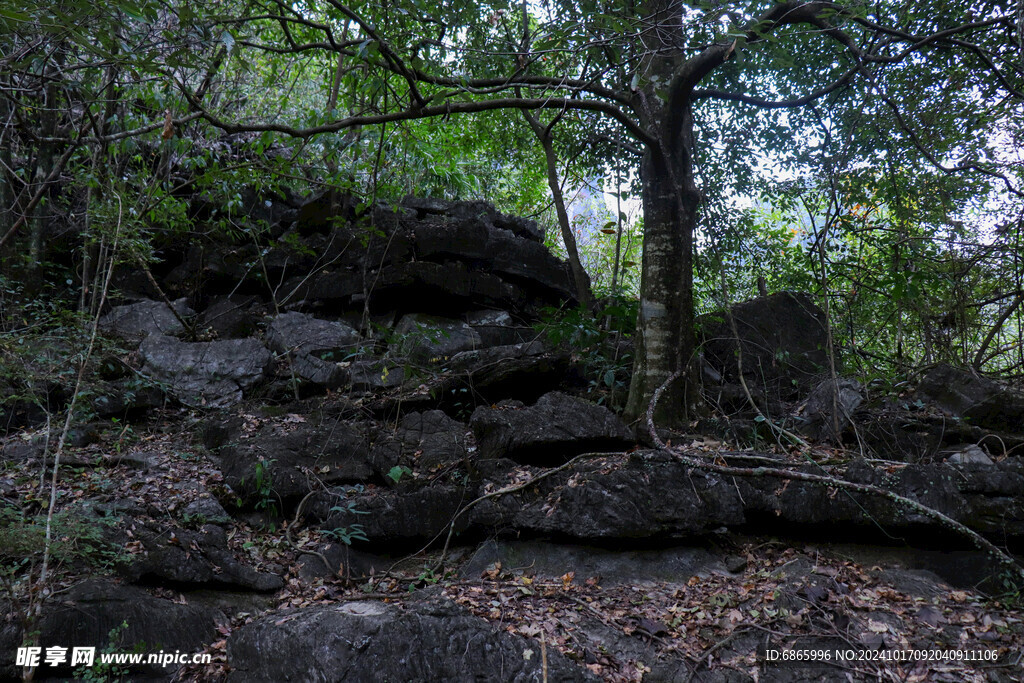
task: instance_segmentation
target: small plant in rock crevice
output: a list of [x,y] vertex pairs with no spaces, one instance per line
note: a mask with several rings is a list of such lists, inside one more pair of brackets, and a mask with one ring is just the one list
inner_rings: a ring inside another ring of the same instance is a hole
[[[279,516],[280,509],[278,497],[273,487],[273,477],[271,468],[276,459],[261,458],[254,463],[251,484],[256,501],[254,507],[258,511],[262,511],[274,517]],[[249,481],[243,477],[241,483],[244,488]]]
[[542,310],[542,321],[535,326],[551,344],[568,349],[584,376],[587,396],[599,404],[605,404],[614,409],[619,408],[626,398],[626,391],[633,360],[631,351],[624,351],[622,342],[631,338],[637,315],[637,302],[620,296],[611,295],[601,298],[602,303],[595,317],[581,307],[568,310],[549,308]]
[[[126,680],[130,672],[130,668],[122,664],[106,663],[102,662],[97,659],[92,666],[80,666],[74,670],[75,680],[82,681],[86,683],[108,683]],[[108,633],[107,645],[101,649],[101,653],[108,654],[125,652],[123,648],[123,637],[128,628],[127,620],[111,629]],[[133,654],[141,654],[146,652],[148,647],[144,641],[134,645],[129,652]]]
[[387,472],[387,476],[396,484],[400,482],[403,477],[409,477],[413,476],[413,471],[408,466],[400,465],[396,465]]
[[[321,533],[326,536],[342,543],[347,546],[351,546],[354,541],[368,541],[363,525],[355,523],[342,527],[335,527],[334,529],[324,530]],[[356,509],[356,502],[351,502],[346,505],[337,505],[330,508],[329,513],[342,513],[350,515],[364,515],[371,514],[367,511]]]

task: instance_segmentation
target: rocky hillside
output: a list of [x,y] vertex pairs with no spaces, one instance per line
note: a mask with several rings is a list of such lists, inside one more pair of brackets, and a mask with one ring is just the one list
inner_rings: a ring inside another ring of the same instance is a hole
[[[804,294],[782,293],[733,306],[729,315],[705,320],[704,393],[710,416],[684,435],[624,424],[611,408],[629,362],[629,341],[608,336],[596,346],[572,346],[573,336],[545,334],[546,308],[575,305],[568,268],[547,251],[535,223],[500,214],[486,204],[414,199],[361,212],[335,196],[306,200],[249,198],[272,237],[271,245],[168,240],[150,273],[125,269],[99,322],[100,337],[70,430],[61,430],[75,375],[73,341],[24,337],[32,351],[5,349],[4,436],[0,452],[5,619],[0,628],[0,681],[22,678],[13,654],[21,642],[115,651],[209,653],[211,664],[96,668],[41,664],[35,680],[426,681],[444,680],[779,681],[802,680],[1021,680],[1021,575],[998,557],[1024,549],[1024,391],[943,365],[912,381],[868,385],[830,373],[821,311]],[[37,576],[48,476],[60,452],[54,547],[46,596],[30,592],[25,577]],[[829,652],[828,662],[793,661],[797,652]],[[941,653],[927,661],[898,656],[913,650]],[[594,355],[615,360],[595,376]]]

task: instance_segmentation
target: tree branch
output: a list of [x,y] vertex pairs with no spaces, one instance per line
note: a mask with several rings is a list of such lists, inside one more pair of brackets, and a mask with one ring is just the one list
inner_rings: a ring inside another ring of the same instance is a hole
[[677,369],[654,393],[647,409],[647,424],[650,436],[658,449],[670,455],[678,461],[693,468],[725,475],[748,477],[774,477],[811,483],[833,488],[880,496],[913,510],[964,536],[1024,580],[1024,566],[978,533],[961,523],[938,511],[887,489],[872,485],[852,482],[827,475],[819,475],[781,468],[763,466],[750,468],[721,465],[701,459],[694,453],[689,453],[680,448],[670,449],[658,436],[654,421],[654,413],[656,405],[664,391],[682,375]]
[[230,122],[203,108],[179,81],[179,87],[190,104],[212,125],[228,133],[272,131],[303,139],[359,126],[378,125],[384,123],[448,116],[454,114],[466,114],[505,109],[536,110],[543,109],[567,109],[592,111],[606,115],[618,121],[639,141],[646,145],[656,144],[655,140],[624,112],[613,104],[607,101],[560,98],[501,98],[470,102],[447,102],[441,105],[414,108],[384,114],[351,116],[322,125],[303,128],[274,123],[250,124]]

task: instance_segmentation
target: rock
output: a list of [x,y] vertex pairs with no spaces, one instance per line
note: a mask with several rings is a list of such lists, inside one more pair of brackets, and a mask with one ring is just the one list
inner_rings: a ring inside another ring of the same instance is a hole
[[976,445],[963,445],[946,451],[947,462],[951,464],[993,465],[994,463],[985,451]]
[[291,360],[291,368],[296,376],[318,385],[334,389],[345,386],[349,381],[349,371],[342,363],[360,348],[361,338],[358,332],[343,322],[323,320],[301,313],[294,312],[280,315],[269,324],[266,335],[268,346],[275,352],[288,355]]
[[[791,398],[812,388],[829,367],[825,314],[806,293],[784,292],[733,305],[731,310],[741,341],[743,373],[749,385],[765,388],[772,399]],[[738,382],[738,351],[731,325],[723,311],[700,317],[706,360],[729,382]]]
[[184,522],[197,521],[202,524],[208,523],[215,524],[221,524],[230,523],[231,517],[219,502],[211,494],[205,493],[190,503],[182,511],[181,516]]
[[[599,543],[640,539],[686,539],[706,535],[724,526],[742,525],[745,521],[744,504],[731,479],[690,469],[673,460],[658,456],[653,460],[630,456],[623,462],[617,457],[607,462],[585,461],[565,472],[545,479],[529,490],[485,500],[468,513],[472,524],[483,529],[512,528],[527,536],[545,535]],[[496,487],[503,486],[508,476],[500,475],[491,484]]]
[[24,465],[39,460],[44,452],[44,442],[36,440],[27,441],[12,436],[0,442],[0,462],[15,466]]
[[606,408],[559,392],[551,392],[538,399],[534,406],[527,408],[494,408],[481,406],[472,414],[471,425],[477,441],[480,457],[487,458],[507,457],[517,461],[535,464],[559,464],[582,452],[625,449],[634,444],[634,439],[619,418]]
[[108,461],[111,466],[125,466],[143,471],[149,470],[155,466],[162,454],[154,451],[133,451],[112,456]]
[[275,574],[260,571],[236,559],[227,546],[227,537],[224,529],[209,523],[197,531],[176,527],[167,527],[154,523],[135,523],[130,540],[126,535],[123,541],[135,540],[140,542],[144,550],[142,554],[132,555],[127,563],[118,570],[132,582],[151,582],[155,580],[179,585],[232,587],[257,591],[274,591],[285,585],[282,578]]
[[414,261],[398,265],[389,271],[383,271],[377,283],[382,286],[379,292],[375,289],[370,301],[391,308],[422,310],[436,310],[440,304],[446,304],[445,308],[457,310],[464,307],[484,305],[513,307],[517,309],[531,308],[530,300],[524,289],[517,283],[508,281],[489,271],[474,269],[462,261],[447,261],[440,263],[428,261]]
[[390,310],[421,311],[454,317],[483,307],[509,310],[517,320],[534,320],[542,306],[574,301],[575,293],[567,266],[552,255],[542,244],[542,233],[533,222],[502,215],[485,203],[410,199],[398,207],[377,206],[372,211],[373,230],[328,197],[310,199],[295,235],[307,257],[282,243],[263,259],[273,279],[284,281],[283,291],[307,308],[327,303],[361,309],[366,302],[373,311]]
[[137,414],[162,406],[166,399],[163,391],[153,384],[140,382],[138,378],[133,377],[100,384],[97,388],[97,396],[93,399],[92,406],[99,417],[118,417]]
[[250,505],[262,509],[274,508],[284,514],[316,485],[366,482],[379,476],[371,465],[365,428],[356,424],[338,422],[321,425],[304,424],[266,425],[254,431],[241,433],[227,445],[219,449],[216,458],[223,473],[225,482]]
[[426,410],[437,408],[459,419],[468,419],[477,405],[494,403],[512,397],[533,402],[544,394],[561,386],[566,381],[570,366],[568,352],[549,352],[540,341],[496,347],[461,352],[449,359],[442,367],[445,373],[428,379],[417,393],[385,398],[379,410],[383,412]]
[[[96,647],[95,663],[99,663],[98,653],[112,647],[115,652],[137,652],[149,653],[168,652],[197,653],[218,637],[216,627],[228,619],[218,610],[154,597],[141,588],[119,584],[106,580],[89,579],[72,587],[61,595],[59,603],[46,605],[39,625],[39,645],[44,651],[50,647]],[[139,665],[131,668],[126,677],[132,680],[167,680],[177,671],[175,666]],[[51,667],[45,666],[36,671],[37,678],[71,680],[74,668],[69,666]],[[12,655],[0,662],[0,680],[21,680],[20,667],[15,672]],[[10,645],[9,652],[22,645],[21,630],[0,635],[0,645]],[[73,680],[84,680],[75,675]]]
[[483,347],[503,346],[531,342],[541,336],[534,328],[514,325],[510,314],[503,310],[482,310],[466,313],[466,320],[480,336]]
[[[808,482],[792,481],[780,492],[781,481],[774,477],[737,479],[739,489],[745,503],[746,514],[753,522],[771,520],[770,524],[786,524],[813,527],[867,526],[880,523],[885,529],[900,528],[907,530],[937,527],[936,523],[918,513],[879,496],[841,491],[836,495],[826,487]],[[871,466],[865,461],[854,461],[843,471],[833,471],[834,476],[858,483],[870,484],[891,490],[961,521],[969,516],[969,509],[955,482],[956,474],[949,468],[918,465],[909,465],[891,474]],[[800,465],[789,468],[796,471],[820,474],[820,469],[812,465]]]
[[416,211],[418,219],[422,220],[432,215],[447,216],[463,221],[477,220],[487,227],[508,231],[519,237],[536,242],[543,242],[544,232],[535,221],[519,217],[502,214],[494,209],[489,203],[480,201],[461,202],[432,198],[422,198],[409,196],[402,201],[402,206]]
[[[348,580],[358,580],[367,578],[373,575],[386,572],[396,564],[394,559],[363,552],[343,543],[327,543],[318,545],[316,549],[320,556],[310,553],[304,553],[298,557],[299,576],[308,581],[318,578],[342,577]],[[323,563],[326,558],[327,564]]]
[[1007,384],[946,365],[940,365],[927,374],[918,387],[918,392],[955,416],[969,420],[971,424],[995,430],[1018,432],[1024,424],[1024,392]]
[[183,262],[169,272],[163,279],[164,287],[170,291],[185,292],[209,295],[229,295],[241,292],[247,294],[266,293],[266,283],[257,281],[258,274],[262,275],[261,268],[252,268],[261,258],[261,250],[252,242],[234,245],[230,241],[220,240],[212,242],[193,242],[188,248]]
[[[777,533],[780,525],[791,532],[876,533],[879,525],[891,533],[909,534],[918,540],[947,538],[948,531],[944,524],[882,496],[833,490],[818,484],[770,476],[726,478],[686,467],[664,454],[638,452],[621,461],[621,456],[593,462],[583,462],[528,489],[483,501],[470,511],[470,528],[481,534],[496,529],[512,529],[527,537],[540,534],[591,542],[648,538],[683,539],[707,534],[724,527],[742,527],[748,531]],[[892,473],[861,461],[831,472],[837,478],[877,486],[930,507],[982,533],[1008,539],[1024,537],[1024,464],[1017,457],[992,465],[909,465]],[[486,474],[482,485],[497,489],[510,479],[507,470]],[[791,470],[821,474],[820,468],[812,465],[788,466]],[[749,467],[749,461],[737,460],[735,464]]]
[[303,202],[298,210],[296,222],[300,234],[307,235],[317,232],[329,232],[338,225],[355,217],[355,206],[356,200],[350,196],[342,194],[332,189],[328,189],[309,197]]
[[[156,301],[142,301],[134,304],[114,307],[111,311],[100,319],[100,329],[128,340],[140,340],[151,334],[169,335],[173,336],[182,334],[186,331],[169,307],[165,303]],[[174,309],[182,318],[194,316],[196,312],[187,305],[186,299],[182,298],[172,302]]]
[[244,228],[247,234],[259,234],[270,228],[272,233],[275,228],[286,227],[295,220],[296,207],[301,203],[288,187],[280,187],[275,191],[270,191],[266,187],[252,186],[240,187],[230,206],[225,206],[225,200],[205,191],[191,196],[190,212],[194,220],[206,221],[219,218],[226,214],[230,214],[236,226]]
[[1024,538],[1024,488],[1024,461],[1019,457],[1011,457],[991,465],[982,463],[956,465],[952,467],[956,474],[954,480],[967,512],[960,520],[971,528],[994,538]]
[[399,322],[393,332],[399,340],[399,353],[417,362],[438,362],[445,361],[459,352],[478,348],[483,344],[480,336],[474,329],[464,322],[452,319],[421,314],[406,314]]
[[468,457],[466,441],[468,430],[466,425],[451,418],[439,409],[429,411],[408,413],[403,417],[394,433],[375,445],[373,458],[379,469],[386,472],[390,467],[401,464],[419,471],[429,472],[447,465],[466,461]]
[[570,366],[568,352],[550,352],[540,341],[502,346],[458,353],[445,364],[452,376],[440,392],[441,398],[438,406],[445,410],[460,409],[468,397],[473,399],[470,403],[492,403],[511,398],[534,402],[543,395],[561,386],[566,380]]
[[843,432],[852,424],[852,415],[864,400],[863,386],[855,380],[840,377],[836,381],[829,379],[818,384],[807,399],[803,414],[806,423],[803,427],[804,432],[815,439],[837,443],[841,442]]
[[140,346],[140,355],[143,361],[143,371],[152,379],[167,384],[172,395],[184,404],[193,407],[221,408],[235,404],[241,400],[245,392],[263,381],[265,371],[271,363],[271,354],[255,339],[230,340],[210,342],[186,343],[164,335],[150,335]]
[[248,337],[253,335],[256,329],[257,316],[252,313],[253,309],[261,306],[259,298],[253,296],[221,296],[214,297],[198,319],[197,324],[199,328],[212,330],[218,339],[231,339]]
[[[978,441],[986,434],[980,428],[940,415],[907,411],[898,406],[889,405],[876,412],[869,412],[864,418],[858,418],[857,432],[871,451],[886,459],[903,462],[919,463],[933,461],[942,448],[955,444]],[[1012,447],[1011,440],[1006,440],[1008,447]]]
[[475,326],[512,326],[512,319],[509,313],[503,310],[480,310],[468,312],[465,317],[468,324]]
[[[461,506],[474,498],[464,487],[446,484],[436,484],[417,488],[380,490],[372,494],[347,494],[344,490],[318,494],[308,508],[311,517],[322,521],[318,526],[327,531],[350,528],[355,524],[360,524],[369,542],[359,543],[360,547],[398,552],[436,539],[441,532],[445,532]],[[460,533],[469,527],[467,515],[456,519],[455,532]]]
[[351,389],[355,391],[375,391],[395,388],[401,386],[405,378],[405,368],[383,360],[356,360],[349,365],[348,370]]
[[[503,680],[523,683],[542,680],[540,644],[512,634],[468,613],[445,598],[419,602],[407,602],[402,606],[373,601],[363,601],[291,611],[262,618],[235,631],[228,641],[229,682],[272,683],[289,680],[334,682]],[[554,681],[586,681],[597,679],[553,648],[547,648],[547,679]],[[532,658],[523,653],[532,650]]]
[[703,395],[715,406],[716,410],[722,414],[730,416],[755,416],[756,412],[751,404],[751,399],[758,410],[767,415],[774,415],[778,413],[779,404],[775,402],[770,402],[764,391],[758,386],[748,387],[750,396],[742,385],[737,383],[725,383],[706,387]]
[[519,281],[528,294],[549,302],[561,301],[566,302],[576,302],[572,279],[567,263],[559,260],[542,244],[515,238],[511,235],[496,235],[488,242],[488,250],[493,260],[490,270],[513,282]]
[[497,562],[504,568],[529,567],[531,574],[556,580],[568,572],[574,572],[579,581],[592,577],[599,577],[601,585],[636,585],[643,582],[664,582],[684,585],[694,576],[702,576],[726,570],[723,558],[711,550],[701,547],[679,546],[665,549],[611,550],[584,545],[574,545],[535,541],[500,541],[490,540],[482,544],[460,570],[461,576],[468,580],[477,579]]
[[274,352],[301,355],[310,355],[330,361],[340,361],[359,347],[362,340],[358,332],[343,322],[318,319],[303,313],[292,312],[279,315],[269,325],[266,333],[268,345]]

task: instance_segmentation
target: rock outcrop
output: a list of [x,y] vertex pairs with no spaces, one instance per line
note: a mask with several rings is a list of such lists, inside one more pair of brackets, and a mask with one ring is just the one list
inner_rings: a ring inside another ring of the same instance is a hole
[[142,359],[142,371],[153,380],[167,385],[170,393],[183,404],[195,407],[219,408],[239,403],[247,391],[263,381],[272,356],[256,339],[246,339],[191,343],[179,341],[172,337],[154,334],[144,339],[138,351]]
[[732,305],[730,310],[739,338],[738,344],[731,324],[724,312],[713,313],[700,318],[705,357],[727,382],[738,382],[740,362],[749,387],[764,390],[771,398],[780,399],[793,398],[815,386],[829,370],[825,314],[807,294],[782,292]]

